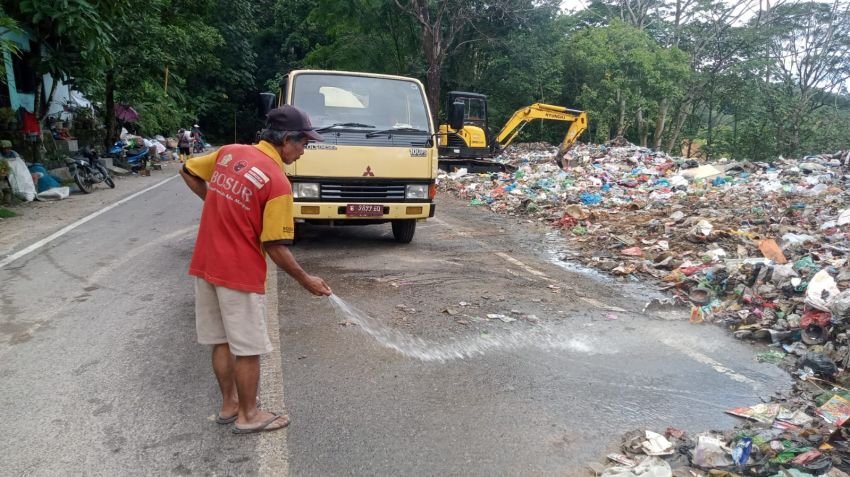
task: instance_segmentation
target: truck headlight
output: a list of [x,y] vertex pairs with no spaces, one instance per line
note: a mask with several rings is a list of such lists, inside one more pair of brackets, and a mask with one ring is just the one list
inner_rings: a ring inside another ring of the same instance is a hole
[[320,188],[318,183],[293,183],[293,197],[296,199],[318,199],[320,196]]
[[405,198],[408,199],[428,199],[428,184],[416,184],[414,185],[407,185],[406,189]]

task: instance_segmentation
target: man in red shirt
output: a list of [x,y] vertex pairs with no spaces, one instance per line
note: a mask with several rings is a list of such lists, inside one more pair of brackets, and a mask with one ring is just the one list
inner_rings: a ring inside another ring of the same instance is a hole
[[292,106],[283,106],[268,113],[266,127],[257,146],[235,144],[224,146],[214,153],[188,159],[181,173],[184,181],[204,202],[199,230],[189,272],[195,278],[196,326],[199,344],[213,344],[213,368],[221,390],[223,402],[216,421],[221,424],[234,423],[233,433],[241,434],[281,429],[289,425],[289,416],[258,410],[256,400],[260,373],[259,355],[272,351],[266,328],[264,302],[266,271],[266,254],[308,291],[319,296],[331,294],[331,289],[321,278],[306,274],[288,248],[294,238],[293,202],[290,184],[283,171],[284,164],[292,164],[302,155],[308,140],[324,140],[314,131],[307,114]]

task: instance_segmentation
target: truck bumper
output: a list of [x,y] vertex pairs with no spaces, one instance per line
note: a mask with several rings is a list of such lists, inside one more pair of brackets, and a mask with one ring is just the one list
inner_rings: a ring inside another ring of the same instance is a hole
[[354,217],[346,215],[347,203],[338,203],[294,202],[294,218],[298,221],[325,221],[329,220],[338,221],[362,221],[366,222],[387,221],[401,219],[425,219],[434,216],[435,204],[431,203],[383,203],[383,215],[368,217]]

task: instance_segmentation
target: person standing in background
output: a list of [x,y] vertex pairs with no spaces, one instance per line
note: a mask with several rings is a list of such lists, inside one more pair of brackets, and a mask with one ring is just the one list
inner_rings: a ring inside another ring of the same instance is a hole
[[181,163],[185,163],[191,155],[191,150],[192,142],[191,133],[185,129],[181,128],[178,132],[178,142],[179,156]]

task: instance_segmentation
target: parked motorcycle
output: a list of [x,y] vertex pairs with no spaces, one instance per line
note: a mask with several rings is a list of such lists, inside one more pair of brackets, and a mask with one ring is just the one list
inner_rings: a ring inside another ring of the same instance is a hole
[[111,188],[115,188],[115,184],[108,171],[94,149],[88,147],[79,151],[76,156],[67,160],[69,171],[81,191],[87,194],[92,192],[95,184],[102,182]]
[[143,145],[138,147],[131,148],[126,142],[118,140],[109,151],[108,156],[113,158],[114,163],[129,170],[136,172],[141,169],[146,169],[146,163],[149,153],[149,148]]
[[206,147],[202,137],[198,137],[194,138],[193,143],[192,150],[193,148],[193,153],[201,153],[205,151]]

